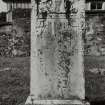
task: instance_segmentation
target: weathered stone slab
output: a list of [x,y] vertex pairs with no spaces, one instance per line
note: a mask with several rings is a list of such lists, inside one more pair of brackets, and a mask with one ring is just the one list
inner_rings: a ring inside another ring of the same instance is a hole
[[[36,104],[37,100],[39,103],[37,104],[50,104],[48,105],[55,104],[70,104],[70,105],[74,104],[74,105],[78,104],[82,104],[82,102],[77,100],[83,100],[85,96],[84,86],[83,57],[82,35],[82,28],[84,20],[81,16],[83,16],[84,10],[84,0],[79,1],[81,0],[74,1],[73,6],[74,9],[75,7],[78,11],[73,17],[72,15],[72,20],[70,20],[70,16],[65,16],[63,7],[64,5],[64,0],[53,0],[50,8],[51,10],[51,15],[50,13],[48,14],[46,19],[40,19],[39,20],[40,16],[38,17],[36,10],[39,8],[43,8],[41,7],[37,7],[35,1],[33,0],[32,3],[33,3],[32,16],[31,45],[31,90],[30,88],[31,93],[30,94],[35,98],[32,98],[36,101],[32,101]],[[30,103],[30,96],[27,101],[27,103]],[[77,103],[74,103],[74,99],[75,101]]]

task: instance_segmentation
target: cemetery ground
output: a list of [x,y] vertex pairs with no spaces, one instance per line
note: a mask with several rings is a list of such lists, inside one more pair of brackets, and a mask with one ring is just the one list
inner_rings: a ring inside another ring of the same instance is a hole
[[[0,105],[24,105],[25,102],[30,92],[29,93],[30,83],[30,58],[28,57],[0,57]],[[91,57],[86,56],[84,62],[85,60],[85,80],[86,86],[85,84],[86,90],[86,97],[87,97],[92,100],[89,101],[95,100],[99,100],[103,99],[104,96],[105,98],[105,76],[104,72],[103,74],[99,72],[98,73],[90,72],[89,69],[96,68],[105,68],[105,56],[100,57],[96,57],[90,56]]]
[[30,82],[29,84],[30,78],[30,58],[28,57],[0,57],[0,105],[24,105],[25,102],[29,94],[29,88]]
[[85,66],[85,88],[86,94],[85,94],[87,98],[91,101],[101,102],[101,101],[105,103],[105,56],[85,56],[84,62]]

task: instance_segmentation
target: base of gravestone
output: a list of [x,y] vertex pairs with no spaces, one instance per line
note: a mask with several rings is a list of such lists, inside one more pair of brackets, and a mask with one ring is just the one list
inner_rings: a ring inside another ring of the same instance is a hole
[[[87,104],[86,104],[81,100],[56,100],[58,99],[54,100],[37,100],[35,99],[31,96],[29,96],[26,101],[25,105],[87,105]],[[91,105],[89,103],[88,105]]]

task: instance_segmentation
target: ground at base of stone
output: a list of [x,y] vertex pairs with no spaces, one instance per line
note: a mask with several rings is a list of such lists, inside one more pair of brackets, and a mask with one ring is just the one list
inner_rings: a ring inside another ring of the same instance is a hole
[[26,104],[29,105],[86,105],[84,104]]
[[30,89],[29,85],[30,77],[29,78],[30,72],[30,57],[11,57],[13,58],[5,57],[0,57],[0,67],[1,69],[4,68],[9,68],[9,70],[3,70],[5,71],[1,70],[0,72],[0,105],[25,105],[25,102],[29,94],[29,87]]
[[[29,96],[28,97],[26,101],[25,105],[85,105],[86,102],[82,100],[73,99],[71,100],[72,99],[67,100],[63,99],[35,99],[34,94],[32,97],[31,95]],[[87,104],[86,103],[86,105],[87,105]],[[88,105],[89,105],[89,104],[88,103]]]

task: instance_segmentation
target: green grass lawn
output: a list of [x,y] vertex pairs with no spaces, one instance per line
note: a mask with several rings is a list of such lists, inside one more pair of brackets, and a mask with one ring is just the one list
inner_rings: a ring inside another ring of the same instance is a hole
[[26,100],[28,95],[29,95],[29,91],[30,83],[29,84],[30,78],[30,61],[29,57],[21,57],[9,58],[1,57],[0,60],[0,70],[3,70],[4,68],[8,68],[11,70],[4,71],[0,71],[0,105],[24,105],[24,104]]
[[85,66],[85,82],[86,96],[87,97],[92,101],[98,101],[105,100],[105,74],[103,74],[103,75],[99,73],[97,74],[90,72],[89,69],[96,68],[101,68],[105,69],[105,56],[95,57],[97,56],[86,56],[84,60],[85,64],[84,62]]

